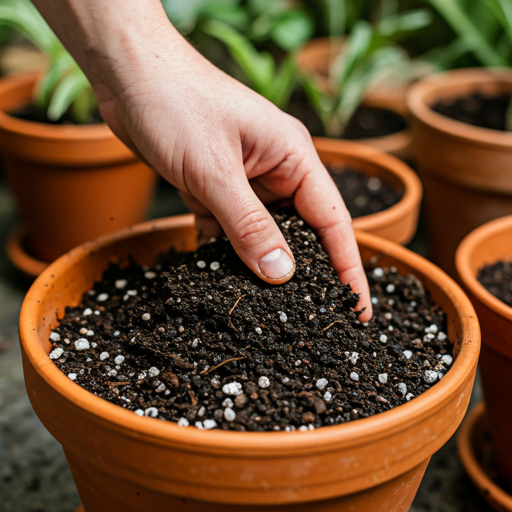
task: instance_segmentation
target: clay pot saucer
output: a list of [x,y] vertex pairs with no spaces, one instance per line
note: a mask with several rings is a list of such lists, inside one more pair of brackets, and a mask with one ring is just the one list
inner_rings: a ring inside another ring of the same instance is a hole
[[32,280],[36,278],[50,263],[39,259],[30,252],[27,237],[28,231],[25,225],[20,224],[13,229],[9,234],[7,238],[5,248],[8,259],[23,275]]
[[486,452],[493,451],[488,428],[488,420],[486,414],[485,406],[482,401],[468,414],[460,429],[457,439],[457,445],[460,458],[464,467],[480,494],[491,507],[497,511],[502,512],[512,512],[512,495],[508,494],[503,488],[498,485],[490,473],[497,471],[492,465],[483,463],[482,457]]

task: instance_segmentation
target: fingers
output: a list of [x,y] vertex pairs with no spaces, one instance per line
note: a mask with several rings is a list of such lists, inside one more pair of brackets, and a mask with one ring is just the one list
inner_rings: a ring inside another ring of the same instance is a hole
[[215,180],[206,187],[202,187],[206,197],[195,195],[217,219],[228,237],[238,255],[251,270],[263,280],[272,284],[281,284],[287,281],[293,276],[295,269],[295,264],[293,256],[281,232],[266,208],[256,195],[247,180],[241,161],[236,171],[228,172],[220,171],[211,175],[224,178]]
[[322,244],[329,255],[333,266],[342,283],[350,285],[353,291],[359,294],[360,298],[356,310],[366,309],[359,315],[362,322],[370,321],[372,314],[372,307],[368,284],[361,260],[352,226],[351,218],[339,193],[328,173],[315,152],[314,156],[303,161],[306,168],[304,175],[295,194],[295,207],[304,220],[310,224],[317,232],[321,239]]

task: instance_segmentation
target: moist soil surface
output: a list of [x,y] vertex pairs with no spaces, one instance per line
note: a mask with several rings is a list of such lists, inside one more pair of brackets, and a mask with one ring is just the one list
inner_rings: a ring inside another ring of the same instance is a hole
[[[73,118],[72,113],[68,110],[58,121],[52,121],[47,117],[46,112],[38,108],[33,104],[29,104],[9,114],[12,116],[27,121],[56,125],[77,125]],[[85,124],[100,124],[104,122],[98,110],[92,113],[92,115]]]
[[357,169],[346,168],[342,166],[336,167],[332,166],[327,169],[340,192],[349,211],[353,219],[359,217],[376,213],[384,210],[399,202],[403,195],[403,191],[399,191],[389,183],[377,177],[367,175]]
[[479,270],[477,278],[480,283],[492,294],[500,300],[512,308],[512,261],[499,261],[494,264],[485,266]]
[[450,367],[452,346],[446,337],[446,317],[414,275],[400,275],[395,268],[380,268],[376,257],[367,271],[373,298],[374,315],[370,324],[362,324],[353,310],[359,297],[340,282],[314,233],[292,210],[282,210],[273,214],[295,256],[297,269],[292,279],[281,287],[264,284],[241,262],[225,236],[214,239],[194,253],[164,255],[151,270],[133,263],[123,268],[113,264],[76,307],[69,307],[50,338],[54,346],[49,357],[74,382],[100,397],[138,414],[207,429],[215,428],[244,431],[306,430],[355,420],[392,409],[418,396],[437,382]]
[[480,127],[502,131],[506,131],[506,113],[512,97],[509,93],[503,94],[496,96],[486,96],[477,91],[471,94],[460,98],[440,101],[431,106],[434,111],[452,119]]

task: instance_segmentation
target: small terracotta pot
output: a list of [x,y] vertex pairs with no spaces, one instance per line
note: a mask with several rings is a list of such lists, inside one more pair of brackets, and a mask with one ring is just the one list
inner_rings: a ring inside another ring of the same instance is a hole
[[52,125],[21,120],[8,114],[30,103],[38,74],[32,73],[0,79],[0,149],[4,158],[6,174],[17,199],[22,219],[28,229],[27,238],[34,253],[33,258],[49,262],[81,243],[101,235],[141,221],[146,217],[156,181],[156,174],[136,158],[130,150],[119,141],[105,124],[80,126],[72,125]]
[[484,453],[488,450],[491,451],[492,447],[488,445],[487,437],[489,429],[489,421],[486,412],[484,403],[482,402],[472,409],[463,422],[457,436],[457,444],[459,456],[464,467],[480,494],[492,508],[499,512],[512,512],[512,495],[508,493],[495,482],[490,473],[489,469],[494,470],[494,467],[488,468],[481,462],[489,457],[489,453]]
[[390,184],[403,193],[402,197],[399,202],[384,211],[353,219],[354,229],[371,233],[400,244],[408,244],[416,232],[422,196],[422,185],[415,172],[408,166],[400,160],[383,152],[362,144],[327,138],[313,138],[314,143],[321,160],[327,166],[342,164],[360,171],[367,175],[375,176]]
[[484,94],[492,95],[512,91],[512,71],[502,71],[486,69],[463,69],[435,75],[412,86],[408,94],[408,105],[412,115],[415,160],[424,185],[426,218],[428,223],[431,253],[434,261],[450,274],[455,275],[454,255],[459,242],[473,229],[494,218],[512,214],[512,133],[480,128],[454,120],[434,112],[429,106],[440,100],[456,98],[478,91]]
[[[331,62],[337,57],[344,43],[344,38],[326,38],[314,39],[305,44],[299,52],[297,58],[298,70],[313,75],[326,92],[330,89],[328,77]],[[400,132],[381,137],[362,139],[358,141],[376,148],[408,161],[412,160],[412,133],[409,128]],[[373,107],[386,109],[396,112],[407,119],[408,113],[405,100],[405,88],[387,88],[383,86],[369,92],[363,101],[363,105]]]
[[363,260],[378,256],[382,266],[396,266],[400,273],[413,272],[431,292],[433,298],[447,313],[448,337],[455,341],[453,365],[442,380],[422,395],[401,406],[373,417],[307,432],[234,432],[178,427],[175,423],[141,417],[95,396],[71,381],[49,359],[49,335],[68,305],[78,305],[83,293],[88,290],[112,261],[125,262],[130,255],[141,264],[152,265],[159,253],[173,247],[179,250],[195,249],[194,216],[188,215],[149,222],[106,236],[75,249],[54,263],[40,275],[26,296],[20,316],[20,334],[26,385],[31,402],[41,421],[63,446],[84,506],[88,512],[286,512],[383,511],[406,512],[409,508],[430,458],[455,432],[466,410],[473,383],[479,351],[479,328],[473,308],[461,289],[440,270],[419,256],[395,244],[366,233],[357,234]]
[[512,309],[489,292],[477,280],[478,271],[484,266],[503,259],[508,260],[512,259],[512,215],[488,223],[475,230],[463,240],[456,254],[457,270],[477,313],[481,327],[483,342],[480,363],[482,382],[491,432],[496,449],[496,455],[502,475],[512,489],[512,355]]

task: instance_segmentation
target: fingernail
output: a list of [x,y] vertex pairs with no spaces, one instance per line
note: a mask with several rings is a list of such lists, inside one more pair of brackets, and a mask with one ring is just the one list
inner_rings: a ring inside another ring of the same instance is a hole
[[261,271],[267,278],[274,279],[279,279],[289,274],[294,269],[294,263],[286,252],[281,249],[276,249],[259,260],[259,267]]

